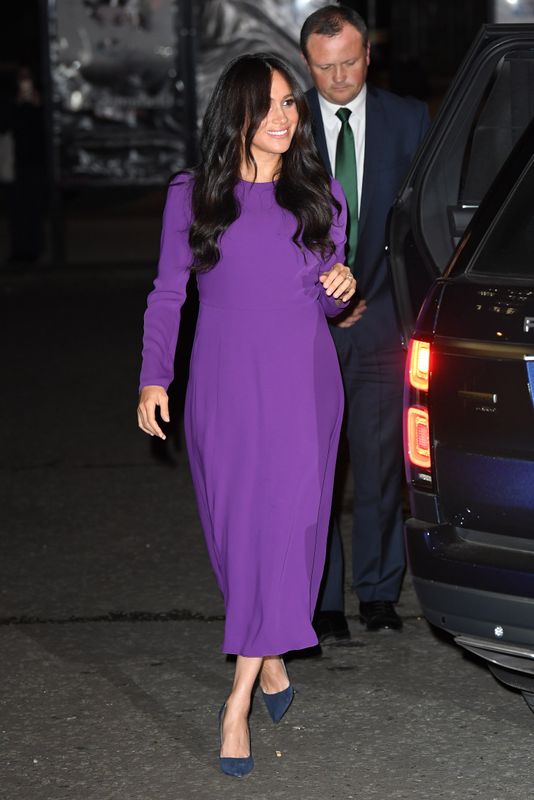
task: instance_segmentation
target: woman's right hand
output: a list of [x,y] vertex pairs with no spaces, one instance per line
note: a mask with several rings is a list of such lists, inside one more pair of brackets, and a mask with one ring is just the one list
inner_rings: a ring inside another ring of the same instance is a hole
[[140,393],[137,411],[138,424],[141,430],[152,436],[156,435],[165,441],[166,437],[157,422],[155,412],[158,405],[160,409],[161,418],[166,422],[170,421],[168,406],[168,395],[163,387],[155,385],[151,386],[150,385],[142,388]]

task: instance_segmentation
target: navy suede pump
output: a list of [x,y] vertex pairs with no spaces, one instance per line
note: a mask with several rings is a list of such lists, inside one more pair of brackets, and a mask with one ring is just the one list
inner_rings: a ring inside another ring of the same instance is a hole
[[[252,753],[248,757],[242,758],[219,757],[220,769],[226,774],[233,777],[244,777],[252,771],[254,764]],[[219,712],[219,722],[220,742],[222,747],[222,727],[224,714],[226,707],[226,703],[224,703]]]
[[295,691],[291,684],[286,689],[279,692],[270,694],[262,691],[263,698],[268,711],[274,723],[278,723],[282,718],[288,709],[295,695]]
[[[261,689],[264,701],[270,716],[274,723],[278,723],[284,715],[293,701],[295,693],[296,692],[290,682],[287,688],[277,693],[267,693]],[[289,681],[284,661],[280,659],[281,665]]]

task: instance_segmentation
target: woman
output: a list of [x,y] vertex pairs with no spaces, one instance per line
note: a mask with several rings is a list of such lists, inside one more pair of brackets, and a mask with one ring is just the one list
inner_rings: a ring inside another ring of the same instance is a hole
[[226,68],[216,87],[205,116],[201,140],[201,162],[192,175],[180,174],[170,186],[164,217],[159,270],[146,312],[138,422],[144,432],[165,438],[154,413],[157,406],[164,421],[169,420],[166,390],[170,382],[181,307],[190,268],[197,273],[200,305],[186,401],[185,422],[187,446],[200,515],[211,560],[225,602],[226,618],[223,652],[237,655],[234,684],[220,714],[220,765],[225,773],[242,777],[253,769],[248,721],[253,686],[258,676],[267,708],[275,722],[285,713],[294,695],[280,654],[318,644],[311,622],[323,570],[336,453],[343,408],[342,384],[335,351],[325,318],[342,310],[355,292],[355,280],[343,263],[346,214],[341,187],[329,178],[317,158],[312,141],[309,114],[302,91],[285,63],[272,55],[258,54],[239,57]]

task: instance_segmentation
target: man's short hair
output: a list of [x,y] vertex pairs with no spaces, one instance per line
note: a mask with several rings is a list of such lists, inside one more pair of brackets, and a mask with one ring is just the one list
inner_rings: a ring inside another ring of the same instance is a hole
[[351,25],[359,31],[362,37],[364,47],[367,47],[368,41],[368,31],[367,26],[363,18],[354,10],[342,5],[327,5],[311,14],[305,21],[302,27],[300,35],[300,47],[303,54],[307,59],[307,43],[311,34],[317,34],[332,37],[340,33],[343,27],[347,24]]

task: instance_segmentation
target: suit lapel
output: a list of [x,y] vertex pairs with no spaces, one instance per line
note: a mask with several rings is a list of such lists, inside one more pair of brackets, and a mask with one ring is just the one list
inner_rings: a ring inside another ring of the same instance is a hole
[[376,175],[377,169],[383,160],[385,149],[385,135],[381,104],[372,87],[368,85],[367,89],[364,168],[359,224],[359,236],[362,235],[370,205],[373,192],[376,185]]
[[314,138],[321,158],[330,175],[333,175],[332,165],[330,163],[326,139],[322,117],[317,90],[313,88],[306,93],[312,115],[312,122]]

